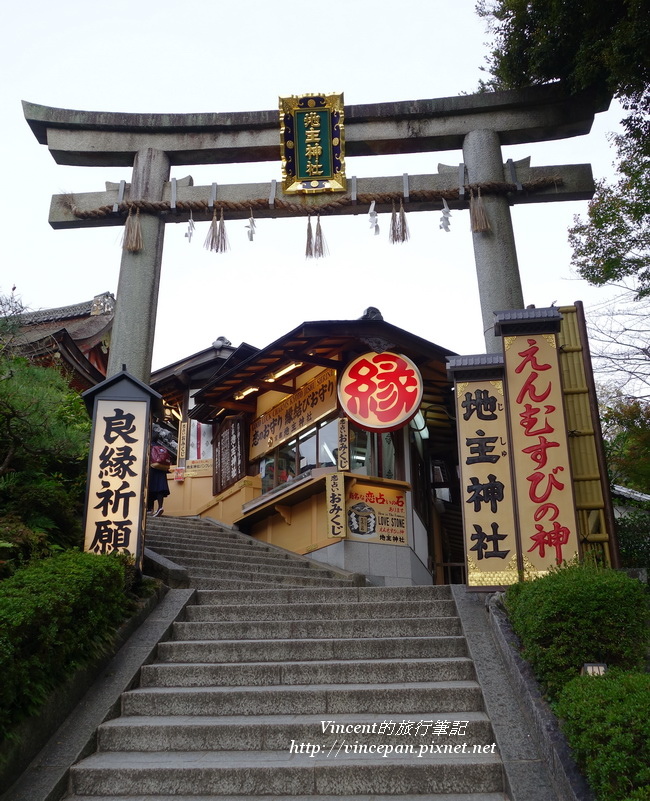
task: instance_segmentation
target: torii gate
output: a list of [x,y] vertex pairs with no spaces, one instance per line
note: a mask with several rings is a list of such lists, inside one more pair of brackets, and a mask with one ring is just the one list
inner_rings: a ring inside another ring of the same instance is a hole
[[239,163],[280,160],[279,111],[191,114],[130,114],[65,110],[23,102],[25,116],[39,143],[47,145],[56,163],[85,166],[132,166],[131,184],[108,184],[105,192],[53,196],[49,219],[53,228],[123,225],[128,209],[141,208],[142,251],[123,251],[107,376],[117,374],[125,363],[130,374],[148,384],[150,375],[165,222],[187,222],[192,211],[223,207],[229,219],[248,218],[251,207],[258,218],[359,213],[359,205],[376,201],[377,212],[389,212],[395,200],[404,199],[410,212],[440,209],[444,197],[451,208],[466,208],[470,190],[480,187],[491,231],[472,234],[487,352],[501,346],[493,332],[493,312],[524,307],[509,204],[591,199],[595,189],[589,164],[531,168],[528,159],[503,164],[501,146],[565,138],[589,133],[596,112],[606,110],[608,102],[589,93],[571,95],[559,84],[516,90],[437,99],[350,106],[345,109],[346,153],[349,157],[462,149],[464,163],[456,167],[439,166],[438,174],[352,179],[344,196],[336,194],[282,195],[279,183],[219,185],[201,187],[169,179],[171,165]]

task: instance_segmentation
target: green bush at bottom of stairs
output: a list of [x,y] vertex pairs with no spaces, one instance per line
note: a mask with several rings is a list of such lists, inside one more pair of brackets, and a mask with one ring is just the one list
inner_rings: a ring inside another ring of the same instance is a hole
[[125,591],[125,559],[118,557],[68,551],[50,558],[34,561],[0,583],[0,671],[3,701],[0,707],[0,739],[5,738],[14,724],[37,711],[52,690],[77,668],[86,665],[110,648],[117,628],[129,612],[131,602]]
[[570,681],[560,693],[555,709],[575,758],[599,801],[650,801],[650,674],[630,673],[615,670],[600,676],[579,676]]

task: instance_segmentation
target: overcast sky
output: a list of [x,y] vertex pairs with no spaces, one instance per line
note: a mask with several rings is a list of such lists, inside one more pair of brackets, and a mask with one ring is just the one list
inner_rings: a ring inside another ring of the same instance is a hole
[[[70,109],[135,112],[214,112],[276,109],[279,96],[317,92],[344,92],[346,105],[452,96],[476,90],[490,39],[470,0],[351,0],[329,6],[290,0],[280,3],[263,0],[172,2],[168,0],[114,0],[109,4],[60,0],[56,3],[28,0],[5,9],[0,112],[4,155],[0,193],[2,236],[0,240],[0,293],[13,287],[29,309],[57,307],[87,300],[105,291],[117,292],[121,228],[53,230],[47,222],[51,195],[63,192],[103,191],[105,181],[130,180],[130,169],[60,167],[34,137],[23,116],[21,100]],[[370,305],[378,307],[387,321],[461,354],[484,352],[484,346],[468,211],[453,212],[450,234],[439,230],[439,211],[409,214],[411,240],[398,246],[388,243],[388,216],[380,217],[381,235],[372,235],[365,208],[355,217],[322,219],[330,257],[305,261],[306,220],[259,220],[255,240],[249,243],[244,220],[226,223],[231,252],[217,255],[203,250],[208,222],[199,222],[189,244],[185,224],[167,225],[154,356],[154,370],[209,346],[218,336],[262,347],[306,320],[355,319]],[[590,287],[571,274],[567,230],[576,214],[585,214],[586,203],[525,204],[512,209],[525,302],[542,306],[583,300],[588,310],[606,304],[611,292]],[[612,152],[606,139],[623,114],[614,107],[598,117],[590,135],[559,142],[503,148],[504,159],[531,156],[533,166],[591,162],[596,178],[611,175]],[[461,151],[406,156],[347,159],[347,176],[435,173],[439,162],[458,165]],[[174,168],[173,177],[193,176],[195,185],[280,180],[281,163]]]

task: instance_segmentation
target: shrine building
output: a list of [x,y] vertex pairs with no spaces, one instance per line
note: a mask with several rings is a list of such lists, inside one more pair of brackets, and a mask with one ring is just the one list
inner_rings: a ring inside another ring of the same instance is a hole
[[[235,347],[221,336],[210,348],[152,374],[151,387],[162,395],[178,435],[177,461],[169,476],[171,494],[164,504],[166,516],[207,516],[274,545],[365,576],[373,584],[388,585],[465,583],[487,589],[546,572],[552,565],[593,550],[604,563],[616,563],[609,500],[581,305],[561,309],[522,310],[495,316],[505,352],[463,357],[388,323],[374,307],[357,320],[305,322],[261,350],[246,344]],[[533,403],[544,396],[544,406]]]
[[[152,386],[180,409],[181,420],[177,469],[170,475],[171,495],[165,503],[165,514],[209,516],[280,547],[366,575],[375,583],[391,585],[426,584],[462,581],[463,546],[458,491],[452,385],[447,377],[446,359],[453,353],[384,321],[376,309],[368,309],[361,320],[306,322],[259,351],[246,344],[203,353],[152,375]],[[357,370],[350,379],[359,391],[357,407],[362,406],[373,384],[386,387],[383,419],[369,426],[360,407],[354,420],[338,388],[346,367],[357,362]],[[201,382],[207,364],[215,372]]]

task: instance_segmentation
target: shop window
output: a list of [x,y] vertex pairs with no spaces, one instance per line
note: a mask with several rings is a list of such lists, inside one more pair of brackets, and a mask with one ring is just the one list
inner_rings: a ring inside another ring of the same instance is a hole
[[404,480],[404,467],[402,453],[402,431],[390,432],[369,432],[350,424],[350,470],[354,473],[391,479]]
[[315,425],[300,434],[297,438],[285,443],[263,457],[259,463],[259,470],[262,481],[262,492],[266,492],[292,480],[296,477],[318,467],[336,467],[336,451],[338,446],[337,419],[332,419]]
[[429,518],[429,509],[430,501],[429,484],[427,477],[426,459],[427,439],[422,436],[422,432],[411,426],[410,431],[411,480],[414,506],[424,524],[428,526]]
[[318,458],[319,466],[336,466],[336,456],[338,448],[338,429],[337,420],[333,419],[325,423],[319,430],[318,444],[319,442]]
[[[338,419],[334,418],[317,424],[301,433],[298,437],[280,446],[259,460],[259,470],[262,480],[262,491],[267,492],[315,468],[337,467],[338,437]],[[401,431],[376,433],[366,431],[350,424],[349,433],[350,471],[357,474],[404,480],[404,463]]]

